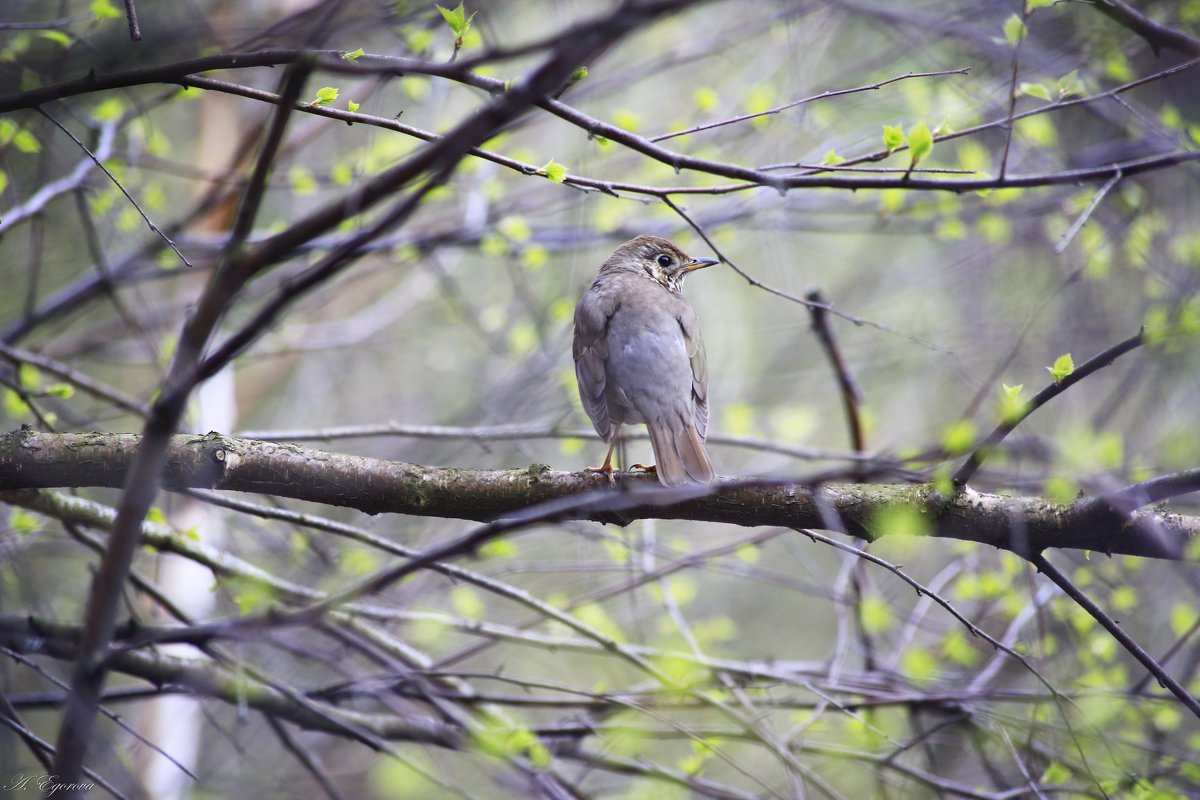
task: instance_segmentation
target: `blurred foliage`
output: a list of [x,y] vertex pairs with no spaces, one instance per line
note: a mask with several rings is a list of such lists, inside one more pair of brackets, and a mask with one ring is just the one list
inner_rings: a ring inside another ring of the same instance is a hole
[[[976,480],[987,489],[1068,500],[1195,465],[1200,446],[1200,165],[1195,161],[1119,180],[1098,200],[1104,181],[976,191],[722,189],[734,180],[669,166],[538,110],[484,144],[521,170],[473,157],[348,272],[300,302],[193,406],[190,425],[264,431],[374,423],[585,428],[569,356],[573,304],[609,251],[640,232],[668,235],[695,257],[713,254],[684,217],[650,193],[583,191],[571,178],[698,190],[671,198],[726,256],[755,280],[797,298],[814,287],[863,325],[833,320],[846,361],[862,389],[870,452],[965,454],[977,438],[1023,412],[1029,396],[1144,325],[1149,343],[1032,414]],[[512,797],[529,773],[554,772],[596,797],[688,797],[691,777],[755,794],[867,797],[1013,796],[1033,782],[1056,797],[1186,797],[1200,792],[1200,725],[1089,617],[1011,554],[930,538],[922,515],[883,511],[896,536],[871,548],[948,600],[967,618],[1026,657],[1038,676],[991,647],[889,572],[791,532],[748,531],[692,522],[548,526],[488,546],[463,566],[515,589],[508,595],[422,571],[371,602],[396,614],[378,622],[408,656],[379,663],[324,632],[287,631],[291,648],[249,642],[239,654],[294,687],[360,686],[348,706],[438,716],[423,699],[391,685],[406,670],[501,698],[455,706],[480,724],[462,751],[402,741],[391,756],[330,737],[303,736],[348,797]],[[860,166],[941,179],[1052,174],[1200,146],[1198,70],[962,137],[938,138],[1017,113],[1098,93],[1181,63],[1085,3],[706,2],[642,28],[578,74],[561,100],[598,119],[650,138],[910,74],[969,68],[970,73],[908,78],[659,142],[675,152],[783,173],[881,156]],[[174,351],[180,322],[220,253],[237,194],[203,208],[204,193],[244,184],[269,106],[253,99],[159,83],[51,102],[44,109],[94,150],[106,125],[117,131],[105,165],[25,219],[11,217],[89,157],[46,118],[29,110],[0,118],[0,219],[15,220],[0,241],[0,339],[60,361],[149,402]],[[360,66],[374,53],[462,61],[550,37],[609,8],[587,1],[509,0],[438,9],[433,3],[138,2],[145,41],[129,43],[122,10],[112,2],[10,0],[5,19],[33,23],[61,6],[65,22],[0,30],[0,97],[66,80],[222,53],[289,47],[330,48]],[[718,267],[688,281],[707,344],[714,435],[845,450],[848,436],[838,386],[803,308]],[[402,130],[294,113],[252,240],[269,236],[425,146]],[[1195,566],[1060,553],[1053,558],[1150,653],[1200,693]],[[1,524],[0,608],[78,620],[92,554],[56,523],[14,507]],[[220,511],[227,534],[212,543],[288,582],[322,591],[341,590],[395,555],[307,528]],[[315,73],[301,97],[315,108],[345,109],[437,136],[483,105],[486,93],[443,78],[363,72]],[[290,797],[313,780],[258,717],[208,700],[196,789],[214,796]],[[378,437],[336,440],[328,448],[425,464],[497,469],[543,463],[572,471],[601,461],[603,443],[575,438]],[[0,428],[140,430],[137,417],[36,369],[1,367]],[[464,531],[464,522],[381,518],[294,504],[417,550]],[[757,448],[710,444],[720,473],[801,478],[846,462],[809,462]],[[258,280],[227,316],[232,331],[280,284],[376,217],[369,211]],[[289,598],[257,576],[203,578],[216,617],[260,612]],[[1200,1],[1138,3],[1147,17],[1200,36]],[[473,66],[477,74],[514,82],[543,57],[539,51]],[[165,495],[161,521],[211,537],[212,521],[193,528],[191,500]],[[112,753],[146,748],[110,725],[100,748],[118,781],[134,782]],[[8,696],[50,688],[38,675],[7,661],[0,684]],[[0,733],[0,776],[37,768],[9,731]],[[281,69],[214,72],[211,77],[274,93]],[[196,266],[190,268],[149,228],[114,179]],[[56,714],[30,708],[26,724],[53,742]],[[578,707],[504,702],[511,696],[579,700]],[[88,284],[88,300],[57,313],[56,304]],[[628,464],[650,456],[647,442],[627,445]],[[161,556],[146,551],[138,567],[152,576]],[[573,621],[535,614],[526,596]],[[112,505],[114,491],[80,492]]]

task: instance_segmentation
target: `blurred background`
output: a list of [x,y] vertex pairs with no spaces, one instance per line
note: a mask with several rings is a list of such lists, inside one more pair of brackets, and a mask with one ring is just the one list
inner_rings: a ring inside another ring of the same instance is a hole
[[[569,347],[574,304],[610,251],[639,232],[666,235],[694,257],[717,257],[697,227],[730,263],[693,275],[685,290],[703,325],[710,379],[710,452],[719,474],[789,478],[851,472],[851,446],[839,386],[800,297],[816,289],[841,313],[830,320],[862,399],[866,454],[903,458],[985,434],[998,422],[1007,384],[1027,399],[1052,380],[1047,368],[1068,352],[1076,365],[1146,327],[1151,341],[1035,413],[972,485],[1061,501],[1196,466],[1200,313],[1200,165],[1195,160],[1121,179],[1076,181],[1062,173],[1200,147],[1200,71],[1189,68],[1113,95],[1003,124],[1015,113],[1096,95],[1194,60],[1085,3],[812,2],[694,3],[622,39],[560,98],[587,115],[649,138],[815,98],[782,111],[662,140],[674,152],[784,174],[876,154],[858,167],[904,174],[907,153],[883,157],[885,125],[945,134],[1000,123],[935,145],[915,178],[1049,175],[1043,187],[975,192],[766,188],[665,165],[539,109],[486,143],[483,149],[565,180],[468,157],[409,223],[385,236],[340,277],[309,296],[194,398],[188,427],[428,465],[579,470],[604,458],[578,401]],[[373,600],[398,616],[374,621],[413,653],[406,669],[531,702],[496,703],[510,730],[532,731],[558,771],[594,797],[744,796],[748,796],[1013,797],[1051,787],[1070,796],[1200,792],[1200,778],[1183,766],[1199,744],[1196,722],[1140,680],[1142,668],[1017,557],[963,543],[896,536],[871,546],[1029,660],[1040,676],[1002,655],[892,573],[795,533],[692,523],[638,522],[626,528],[581,523],[540,527],[491,548],[462,566],[569,613],[755,719],[753,735],[700,701],[657,697],[647,675],[513,597],[430,571]],[[165,82],[87,94],[0,117],[0,342],[81,371],[145,404],[153,397],[174,349],[181,321],[218,258],[271,106],[252,97]],[[432,2],[137,2],[144,40],[132,43],[119,2],[8,2],[0,29],[0,96],[77,78],[265,48],[312,48],[449,61],[457,37]],[[482,106],[488,94],[452,79],[365,71],[313,74],[303,99],[378,119],[351,125],[316,114],[294,114],[251,240],[267,237],[402,159]],[[152,741],[194,730],[176,753],[198,776],[194,782],[111,723],[90,761],[129,796],[288,797],[321,785],[264,717],[209,698],[165,724],[138,703]],[[524,788],[513,759],[545,765],[529,742],[457,749],[398,743],[401,761],[331,736],[291,729],[344,797],[503,797]],[[371,544],[164,495],[164,520],[285,580],[336,591],[396,557]],[[1154,655],[1172,652],[1175,675],[1197,687],[1195,566],[1064,552],[1052,557]],[[0,528],[0,609],[78,621],[95,556],[65,526],[16,508]],[[393,686],[396,674],[327,632],[290,630],[238,646],[240,656],[304,690],[344,683],[341,705],[429,710]],[[141,431],[138,416],[19,359],[0,360],[0,429]],[[557,37],[611,4],[517,0],[467,4],[459,61]],[[198,618],[244,613],[287,598],[149,551],[138,568],[193,599]],[[363,514],[281,501],[418,550],[470,529],[466,522]],[[369,214],[258,278],[227,313],[227,332]],[[1139,12],[1183,34],[1200,35],[1200,2],[1142,2]],[[19,660],[3,659],[0,682],[14,698],[55,688]],[[540,50],[474,67],[484,77],[515,80],[545,57]],[[275,93],[282,69],[253,67],[206,77]],[[0,777],[36,769],[9,733],[0,733]],[[29,726],[53,742],[57,712],[18,704]],[[928,458],[908,464],[922,475],[943,476],[955,462]],[[622,692],[633,699],[596,708],[566,700]],[[648,441],[630,440],[628,462],[651,459]],[[111,506],[117,492],[87,489],[82,496]],[[573,178],[627,185],[608,194]]]

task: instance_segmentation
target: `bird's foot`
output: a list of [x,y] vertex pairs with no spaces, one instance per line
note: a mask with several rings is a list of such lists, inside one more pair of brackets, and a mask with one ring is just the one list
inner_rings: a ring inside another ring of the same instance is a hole
[[640,470],[646,474],[657,473],[656,465],[652,464],[650,465],[646,465],[639,463],[635,463],[629,467],[629,471]]
[[600,467],[588,467],[584,469],[584,473],[604,474],[607,478],[610,485],[615,485],[616,481],[611,462],[607,461]]

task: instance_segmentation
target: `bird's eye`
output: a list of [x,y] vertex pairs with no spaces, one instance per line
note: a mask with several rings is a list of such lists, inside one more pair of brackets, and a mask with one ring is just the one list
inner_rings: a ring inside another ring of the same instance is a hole
[[662,254],[657,257],[657,262],[659,266],[665,269],[671,266],[672,262],[671,257],[665,254]]

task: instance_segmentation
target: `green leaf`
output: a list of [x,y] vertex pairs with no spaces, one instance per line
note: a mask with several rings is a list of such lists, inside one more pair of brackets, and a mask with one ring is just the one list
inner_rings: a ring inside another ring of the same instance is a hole
[[41,147],[40,143],[34,134],[27,130],[20,130],[14,136],[12,142],[19,152],[30,154],[35,154],[41,152]]
[[452,589],[450,593],[451,604],[460,615],[469,620],[476,621],[483,619],[486,611],[486,606],[476,590],[464,584],[460,584]]
[[1050,372],[1056,383],[1061,383],[1064,378],[1070,375],[1074,372],[1075,366],[1070,352],[1057,358],[1052,366],[1046,368]]
[[980,654],[968,640],[962,630],[955,628],[948,633],[941,644],[941,650],[944,656],[950,661],[968,668],[978,661]]
[[1034,10],[1051,6],[1057,0],[1026,0],[1025,9],[1027,14],[1032,13]]
[[964,453],[972,447],[976,438],[975,428],[971,421],[966,419],[959,419],[949,425],[943,433],[942,442],[943,449],[952,456]]
[[75,390],[74,386],[68,383],[56,383],[47,386],[45,390],[47,394],[64,399],[68,399],[74,396]]
[[45,30],[38,32],[40,37],[56,43],[66,48],[71,46],[73,39],[67,34],[58,30]]
[[305,196],[315,194],[318,189],[318,184],[314,175],[308,168],[300,164],[295,164],[289,169],[288,178],[291,189],[294,194],[298,196]]
[[825,155],[820,163],[823,165],[834,165],[842,163],[847,160],[843,157],[839,156],[835,151],[831,149]]
[[1178,637],[1182,636],[1196,624],[1200,611],[1184,602],[1177,602],[1172,608],[1169,618],[1169,625],[1173,634]]
[[105,19],[122,18],[122,13],[108,0],[93,0],[90,7],[91,13],[98,19]]
[[618,127],[631,132],[636,132],[641,126],[640,117],[633,112],[627,109],[619,109],[613,113],[613,123]]
[[167,524],[167,519],[163,511],[157,507],[151,507],[148,512],[146,518],[147,522],[158,524]]
[[588,67],[584,66],[581,66],[574,71],[568,79],[568,83],[572,85],[581,81],[588,77],[589,73]]
[[1123,613],[1131,611],[1137,607],[1139,602],[1137,591],[1133,586],[1124,585],[1126,586],[1120,586],[1113,590],[1110,598],[1110,602],[1114,610]]
[[3,399],[3,407],[6,415],[11,418],[18,419],[24,417],[29,411],[29,407],[15,390],[9,389],[5,391]]
[[1072,776],[1071,770],[1057,761],[1053,761],[1047,765],[1040,782],[1052,784],[1063,784],[1070,780]]
[[9,182],[8,176],[6,172],[0,169],[0,194],[2,194],[7,187]]
[[465,11],[463,2],[460,2],[458,6],[453,10],[449,10],[439,5],[436,6],[445,21],[457,37],[461,37],[463,33],[463,29],[465,25]]
[[909,132],[907,139],[909,145],[911,158],[910,165],[914,167],[933,150],[933,140],[932,135],[925,122],[919,122]]
[[999,418],[1006,423],[1016,422],[1024,416],[1027,405],[1020,397],[1023,385],[1010,386],[1002,383],[1002,394],[999,404]]
[[1046,101],[1050,101],[1050,93],[1046,86],[1040,83],[1021,82],[1018,88],[1019,93],[1025,95],[1039,98]]
[[900,661],[900,669],[917,684],[925,684],[937,677],[939,670],[939,662],[926,648],[914,646],[906,650],[903,654]]
[[41,386],[42,380],[40,372],[34,365],[27,363],[22,363],[18,366],[16,375],[18,384],[23,390],[31,391],[38,390]]
[[1086,88],[1082,80],[1079,76],[1077,70],[1073,70],[1058,80],[1057,87],[1059,92],[1060,98],[1064,98],[1074,95],[1080,95],[1085,93]]
[[532,237],[532,230],[529,224],[523,217],[516,215],[510,215],[499,220],[496,225],[498,231],[509,239],[518,242],[526,242]]
[[543,175],[555,183],[561,183],[565,180],[566,172],[566,167],[554,161],[550,161],[541,167],[538,174]]
[[865,632],[872,635],[877,635],[887,631],[895,623],[891,608],[885,599],[877,595],[869,595],[862,600],[860,607],[860,616],[861,624]]
[[348,574],[361,576],[369,574],[378,568],[378,558],[374,552],[362,549],[352,549],[340,555],[340,568]]
[[694,101],[697,108],[702,112],[709,112],[715,110],[719,103],[719,96],[713,88],[707,86],[703,86],[696,89],[694,93]]
[[456,36],[456,48],[461,46],[462,40],[470,29],[475,13],[467,16],[462,2],[453,10],[444,9],[441,5],[436,6],[446,22]]
[[480,557],[485,559],[496,558],[511,558],[517,556],[518,552],[516,545],[511,540],[501,539],[498,539],[487,542],[479,548],[479,553]]
[[10,515],[9,522],[9,527],[14,533],[22,535],[28,535],[37,532],[42,527],[40,518],[32,513],[20,508],[13,508]]
[[337,99],[339,92],[338,88],[326,86],[317,91],[315,99],[309,105],[325,105],[331,103]]
[[357,112],[360,107],[360,104],[352,100],[348,100],[347,105],[347,110],[352,113]]
[[898,147],[902,145],[904,141],[903,126],[899,124],[894,126],[883,126],[883,143],[889,154]]
[[1017,14],[1013,14],[1003,24],[1004,37],[1008,44],[1015,47],[1025,36],[1027,32],[1026,24],[1022,18]]
[[354,51],[341,53],[340,59],[353,62],[362,56],[364,52],[362,48],[360,47]]

